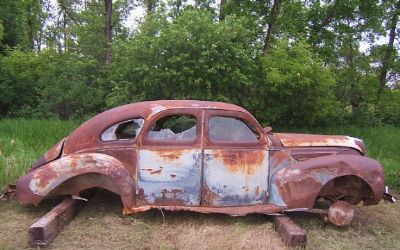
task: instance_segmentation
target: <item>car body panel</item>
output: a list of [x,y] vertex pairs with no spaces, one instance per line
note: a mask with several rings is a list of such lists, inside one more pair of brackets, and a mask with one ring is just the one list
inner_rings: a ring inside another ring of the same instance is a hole
[[[109,155],[96,153],[84,153],[80,154],[67,156],[51,162],[36,169],[21,177],[17,183],[17,196],[20,202],[34,204],[36,205],[46,197],[57,192],[61,194],[69,193],[78,195],[80,191],[94,187],[100,187],[119,194],[125,207],[130,207],[134,206],[134,183],[129,173],[121,162]],[[67,183],[75,177],[87,176],[89,175],[93,176],[90,178],[83,178],[84,181],[74,181],[74,186]]]
[[365,157],[353,155],[343,155],[339,157],[335,155],[324,156],[315,158],[305,161],[296,162],[287,155],[281,157],[275,167],[276,170],[271,173],[271,192],[270,203],[280,206],[284,206],[290,208],[296,208],[301,207],[308,208],[312,208],[317,197],[324,185],[333,179],[345,176],[355,176],[360,178],[368,184],[372,192],[371,196],[364,200],[365,205],[377,204],[382,198],[384,191],[384,184],[383,169],[378,161]]
[[269,154],[266,149],[208,149],[204,151],[203,182],[202,187],[203,193],[202,204],[209,206],[240,206],[260,204],[266,204],[268,195],[268,176]]
[[143,149],[139,150],[138,160],[137,187],[137,205],[163,205],[200,206],[201,196],[201,171],[202,153],[200,148],[196,149],[153,149],[155,150]]
[[276,135],[280,140],[284,147],[309,147],[328,146],[343,147],[347,147],[355,149],[364,154],[366,153],[365,147],[363,145],[361,140],[349,136],[329,135],[304,134],[286,133],[276,133]]

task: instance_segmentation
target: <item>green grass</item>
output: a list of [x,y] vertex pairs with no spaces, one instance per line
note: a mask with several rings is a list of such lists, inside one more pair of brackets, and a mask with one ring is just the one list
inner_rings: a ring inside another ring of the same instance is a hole
[[75,121],[45,120],[6,119],[0,121],[0,187],[15,182],[18,177],[20,176],[38,159],[52,146],[71,132],[71,131],[80,124]]
[[[0,121],[0,187],[13,182],[20,176],[53,145],[68,134],[82,122],[75,121],[41,120],[6,119]],[[279,132],[300,132],[349,135],[363,139],[366,145],[369,157],[379,160],[384,167],[388,185],[393,187],[400,188],[400,127],[383,127],[363,128],[348,126],[319,129],[300,129],[292,128],[284,130],[280,128]]]

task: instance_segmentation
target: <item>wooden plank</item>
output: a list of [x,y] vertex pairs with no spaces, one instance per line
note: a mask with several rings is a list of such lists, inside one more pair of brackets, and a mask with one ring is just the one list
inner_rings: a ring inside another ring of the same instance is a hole
[[305,230],[298,225],[289,217],[285,215],[283,216],[274,216],[273,219],[274,224],[276,229],[281,236],[283,240],[284,243],[289,246],[294,247],[300,246],[301,247],[305,247],[307,239],[307,235]]
[[78,210],[79,205],[81,201],[68,197],[46,214],[40,219],[29,227],[28,231],[29,237],[29,241],[30,245],[34,246],[47,247],[58,235],[63,228],[65,226],[73,219]]

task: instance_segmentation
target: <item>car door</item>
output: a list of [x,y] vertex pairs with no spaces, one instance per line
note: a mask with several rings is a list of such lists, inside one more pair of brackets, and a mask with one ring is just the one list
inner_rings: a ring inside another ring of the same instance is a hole
[[201,169],[202,159],[201,136],[201,110],[191,109],[177,109],[173,110],[166,110],[156,115],[145,129],[142,144],[138,151],[137,178],[137,205],[148,205],[199,206],[201,199]]
[[267,202],[268,194],[268,174],[269,156],[265,136],[257,122],[250,115],[240,112],[217,110],[205,110],[205,124],[204,126],[205,136],[202,191],[202,206],[236,206],[260,204]]

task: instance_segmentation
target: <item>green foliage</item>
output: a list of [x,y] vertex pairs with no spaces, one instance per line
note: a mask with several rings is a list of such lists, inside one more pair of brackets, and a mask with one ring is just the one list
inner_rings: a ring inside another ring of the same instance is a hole
[[0,47],[1,45],[1,41],[4,35],[4,28],[2,23],[0,20]]
[[1,60],[0,83],[0,110],[5,113],[0,115],[24,117],[57,117],[61,118],[80,117],[96,113],[104,106],[103,94],[103,88],[96,82],[99,71],[96,60],[87,57],[83,57],[75,53],[65,53],[61,55],[52,50],[47,50],[38,55],[32,52],[26,52],[14,50]]
[[65,53],[60,56],[55,52],[51,50],[41,53],[40,62],[37,69],[41,74],[37,82],[40,89],[40,100],[36,111],[39,117],[59,117],[64,119],[72,117],[78,118],[98,112],[100,108],[104,106],[103,94],[103,89],[97,81],[97,74],[100,74],[96,60],[89,57],[84,57],[74,53]]
[[165,16],[152,14],[140,28],[140,32],[130,42],[120,42],[115,46],[114,60],[111,79],[113,83],[113,90],[108,97],[107,102],[111,107],[129,101],[136,101],[146,99],[187,99],[220,100],[238,103],[243,103],[246,94],[250,97],[250,93],[246,93],[242,90],[250,89],[254,80],[254,76],[257,72],[256,55],[251,51],[255,49],[252,44],[254,35],[245,26],[242,19],[230,17],[223,22],[214,22],[211,13],[195,10],[186,10],[172,22],[168,22]]
[[[19,46],[23,48],[28,48],[28,40],[25,25],[26,20],[24,4],[23,0],[4,0],[0,2],[0,20],[2,24],[4,30],[4,34],[2,38],[1,44],[11,46]],[[5,48],[1,48],[0,51],[1,51]]]
[[[276,1],[245,1],[231,0],[218,2],[207,0],[190,1],[172,0],[142,0],[138,1],[122,0],[112,1],[111,45],[105,41],[110,41],[110,33],[106,33],[105,0],[82,1],[70,0],[59,1],[57,6],[51,0],[5,0],[0,2],[0,117],[57,117],[62,119],[87,117],[107,108],[130,102],[159,99],[196,99],[231,102],[246,107],[264,124],[280,125],[322,126],[330,124],[351,123],[367,126],[389,124],[399,126],[399,100],[398,96],[400,64],[397,48],[389,51],[389,46],[376,41],[388,36],[392,20],[396,21],[397,1],[350,0],[346,1],[306,1],[298,0]],[[144,8],[146,12],[136,28],[130,28],[129,14],[138,6]],[[382,93],[379,83],[383,61],[388,66],[386,88]],[[266,43],[269,49],[263,52]],[[394,36],[398,40],[398,31]]]
[[380,117],[381,121],[381,123],[395,125],[393,126],[398,126],[400,123],[400,91],[398,88],[397,90],[385,91],[382,93],[376,108],[377,117]]
[[265,107],[265,109],[259,111],[258,117],[262,117],[263,121],[270,124],[286,124],[311,125],[328,123],[340,118],[342,108],[340,103],[333,94],[332,89],[335,85],[335,79],[333,73],[328,68],[324,67],[321,60],[311,51],[309,46],[303,42],[289,43],[288,40],[283,40],[269,53],[261,59],[265,81],[259,88],[257,92],[261,98],[260,103],[255,103],[256,106]]
[[38,76],[37,72],[38,58],[36,54],[32,52],[24,52],[17,50],[7,52],[7,56],[0,58],[1,62],[0,75],[0,115],[20,115],[29,116],[29,113],[24,112],[30,110],[37,105],[38,87],[37,82]]

